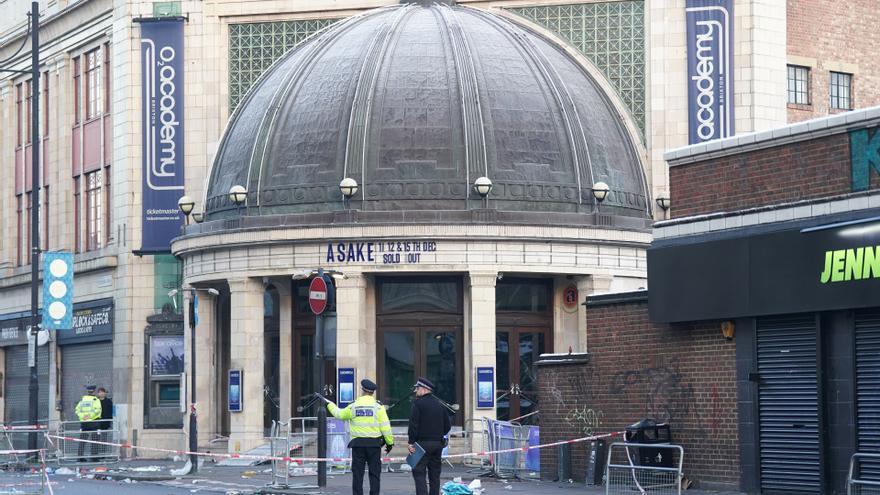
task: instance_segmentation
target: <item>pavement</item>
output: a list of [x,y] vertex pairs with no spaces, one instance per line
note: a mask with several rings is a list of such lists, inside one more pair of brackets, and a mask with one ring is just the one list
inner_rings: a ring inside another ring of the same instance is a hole
[[[176,475],[172,472],[183,467],[183,462],[138,459],[100,466],[68,467],[61,469],[53,465],[50,476],[52,493],[59,495],[129,494],[136,495],[181,495],[189,493],[219,493],[227,495],[274,494],[295,495],[346,495],[351,493],[351,474],[329,474],[325,489],[316,489],[316,475],[290,477],[290,487],[285,489],[267,487],[272,481],[271,464],[246,467],[219,466],[213,463],[204,463],[196,475]],[[553,495],[596,494],[606,493],[604,487],[586,486],[582,483],[523,480],[501,480],[490,477],[480,477],[484,495],[542,494]],[[41,493],[32,489],[39,478],[39,474],[24,472],[0,472],[0,493]],[[385,495],[410,495],[415,492],[410,472],[383,473],[381,493]],[[441,483],[458,478],[466,484],[479,476],[465,467],[444,465]],[[740,495],[739,492],[730,492],[690,489],[682,492],[689,495]],[[365,480],[365,493],[368,492],[368,481]]]

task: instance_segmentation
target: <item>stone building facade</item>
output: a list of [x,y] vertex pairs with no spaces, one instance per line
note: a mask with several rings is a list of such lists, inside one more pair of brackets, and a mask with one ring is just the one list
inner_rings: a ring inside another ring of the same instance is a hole
[[[182,296],[171,299],[167,294],[184,283],[181,262],[170,256],[141,255],[141,171],[140,18],[185,15],[186,193],[198,201],[197,211],[205,211],[209,174],[229,118],[258,78],[281,55],[321,29],[368,10],[398,4],[391,0],[252,2],[218,0],[205,2],[114,2],[99,0],[68,2],[59,0],[42,4],[45,126],[43,133],[46,218],[44,248],[76,251],[76,303],[82,312],[112,307],[112,324],[102,340],[48,343],[43,391],[48,391],[44,417],[54,422],[69,419],[80,381],[110,385],[122,438],[153,445],[178,446],[183,439],[172,376],[144,374],[154,348],[188,352]],[[655,218],[664,216],[652,200],[669,192],[664,151],[687,144],[687,109],[684,1],[664,2],[641,1],[461,0],[461,6],[489,11],[548,40],[587,73],[611,104],[644,172],[646,207]],[[539,232],[532,227],[503,228],[490,217],[478,243],[466,242],[473,232],[450,225],[449,242],[438,243],[438,265],[445,255],[469,266],[479,259],[473,270],[477,285],[462,275],[459,290],[491,293],[487,277],[494,273],[545,271],[553,308],[546,316],[556,350],[586,350],[586,338],[578,332],[587,317],[584,308],[570,313],[561,306],[566,289],[573,284],[580,294],[637,289],[645,284],[644,248],[649,240],[646,233],[611,229],[588,233],[565,225]],[[762,131],[786,122],[784,63],[790,55],[825,57],[792,51],[790,21],[797,8],[770,1],[754,0],[735,2],[736,131]],[[28,208],[27,76],[3,74],[0,84],[0,113],[5,129],[21,129],[21,134],[3,133],[0,139],[1,160],[19,175],[0,189],[0,319],[23,332],[29,307]],[[258,298],[266,267],[253,266],[255,271],[241,271],[231,286],[243,290],[254,319],[261,300],[265,319],[279,328],[278,346],[298,350],[288,330],[295,319],[294,302],[285,294],[299,289],[278,282]],[[8,0],[0,29],[0,60],[13,55],[20,43],[28,1]],[[279,416],[290,414],[292,391],[285,391],[294,373],[281,368],[274,399]],[[200,326],[208,328],[224,317],[228,302],[202,299]],[[81,362],[85,350],[104,356],[107,375],[65,368],[65,363]],[[204,410],[201,443],[229,432],[229,426]],[[201,397],[219,407],[224,395],[208,373],[198,375]],[[368,307],[374,290],[368,277],[340,282]],[[348,230],[326,234],[316,229],[301,239],[313,249],[323,249],[317,239],[348,237]],[[349,344],[358,345],[371,340],[371,317]],[[255,259],[273,257],[275,247],[253,246]],[[24,342],[13,339],[0,356],[16,356]],[[8,67],[23,70],[29,62],[26,48]],[[22,420],[4,400],[3,419],[9,423]],[[476,355],[489,362],[494,354],[488,339]],[[551,234],[568,240],[539,246]],[[307,252],[307,264],[321,262],[320,254]],[[298,250],[277,259],[300,261]],[[860,87],[860,71],[854,81],[857,94],[871,91]],[[876,14],[866,7],[860,17],[867,20]],[[221,355],[201,354],[199,359],[226,359]],[[264,427],[250,425],[250,440]],[[374,231],[369,236],[390,236],[388,231]],[[16,368],[12,358],[1,367]],[[366,363],[359,373],[373,372]]]

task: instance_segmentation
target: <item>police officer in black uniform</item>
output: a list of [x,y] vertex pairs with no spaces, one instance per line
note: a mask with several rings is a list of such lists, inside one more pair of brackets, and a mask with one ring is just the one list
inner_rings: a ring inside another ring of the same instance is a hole
[[[433,395],[434,384],[425,378],[420,377],[414,387],[417,398],[414,402],[409,420],[408,435],[409,450],[412,454],[415,450],[413,444],[418,443],[425,451],[425,455],[412,471],[417,495],[439,495],[440,489],[440,477],[442,466],[442,452],[446,444],[446,436],[451,428],[451,420],[448,409]],[[426,485],[426,469],[430,487],[429,491]]]

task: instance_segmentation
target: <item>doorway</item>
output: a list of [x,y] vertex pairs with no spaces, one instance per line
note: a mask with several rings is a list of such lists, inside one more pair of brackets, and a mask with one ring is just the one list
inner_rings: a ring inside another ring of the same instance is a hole
[[547,352],[549,340],[549,331],[545,329],[519,328],[513,328],[498,331],[496,335],[496,346],[497,386],[499,395],[497,403],[497,418],[506,421],[515,419],[523,424],[537,424],[536,413],[539,409],[537,399],[538,393],[537,370],[535,366],[541,354]]
[[496,415],[498,419],[506,421],[515,420],[523,424],[538,424],[539,411],[536,364],[541,354],[553,351],[552,333],[553,319],[553,279],[506,277],[496,285],[496,362],[497,384]]
[[[317,370],[314,357],[315,351],[315,341],[316,319],[309,306],[308,300],[309,294],[309,280],[294,282],[292,294],[293,301],[292,330],[293,336],[292,375],[291,416],[296,417],[315,417],[322,405],[315,401],[314,394],[317,389],[316,384]],[[323,362],[327,389],[331,396],[335,394],[336,384],[336,358],[326,357]],[[324,320],[327,326],[331,316],[327,315]]]
[[[377,339],[376,343],[379,397],[389,410],[389,418],[396,424],[405,423],[411,412],[410,396],[413,385],[421,375],[434,383],[436,396],[450,404],[459,403],[463,400],[463,310],[461,277],[440,276],[436,277],[377,277]],[[459,411],[451,418],[454,425],[463,425],[463,411]]]

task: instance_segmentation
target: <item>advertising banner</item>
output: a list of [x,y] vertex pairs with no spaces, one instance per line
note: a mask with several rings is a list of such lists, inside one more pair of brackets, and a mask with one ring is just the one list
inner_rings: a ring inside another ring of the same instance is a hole
[[340,408],[344,408],[355,401],[355,380],[356,372],[355,368],[339,368],[337,372],[337,384],[338,396],[337,404]]
[[73,277],[74,257],[72,252],[50,251],[43,254],[43,298],[42,327],[46,329],[67,330],[73,328],[72,300],[73,292]]
[[477,395],[477,409],[493,409],[495,405],[494,374],[494,367],[478,367],[476,371],[477,385],[476,389]]
[[142,252],[169,252],[171,240],[179,234],[183,219],[177,205],[178,199],[184,195],[184,69],[183,20],[174,19],[165,21],[145,22],[141,24],[142,155],[142,193],[143,197],[142,224]]
[[734,135],[733,62],[734,49],[733,40],[733,0],[686,0],[688,88],[689,143],[693,144]]
[[231,412],[241,412],[243,407],[242,400],[242,370],[229,370],[228,379],[228,410]]

